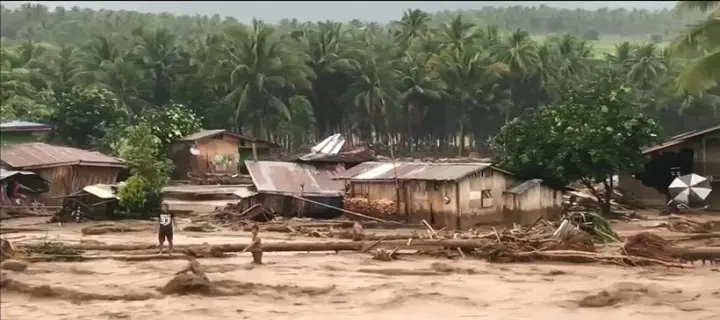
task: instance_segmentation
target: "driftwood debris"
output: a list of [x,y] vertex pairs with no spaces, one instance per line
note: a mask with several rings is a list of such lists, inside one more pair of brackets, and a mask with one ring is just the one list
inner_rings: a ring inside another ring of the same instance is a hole
[[297,196],[294,196],[294,198],[311,203],[329,208],[338,210],[346,214],[357,217],[369,220],[386,223],[389,221],[382,219],[366,215],[349,210],[335,207],[330,205],[319,202],[305,198]]

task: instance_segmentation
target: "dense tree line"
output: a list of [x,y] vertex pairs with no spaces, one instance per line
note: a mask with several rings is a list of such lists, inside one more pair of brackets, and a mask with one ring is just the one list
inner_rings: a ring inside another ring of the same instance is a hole
[[[527,110],[569,99],[568,94],[589,80],[611,76],[629,87],[637,109],[658,119],[667,134],[711,123],[717,119],[718,91],[710,85],[692,91],[678,90],[678,75],[696,60],[677,58],[670,49],[651,42],[648,35],[678,33],[687,20],[668,11],[657,12],[617,10],[588,11],[514,7],[432,15],[413,9],[386,26],[374,23],[300,22],[288,19],[275,26],[258,21],[246,24],[227,18],[64,8],[51,9],[36,5],[26,5],[15,11],[2,8],[1,99],[2,118],[49,120],[60,129],[58,139],[74,145],[113,149],[124,126],[150,122],[150,130],[164,142],[198,127],[231,129],[278,142],[292,148],[338,132],[378,146],[393,144],[404,151],[457,149],[466,153],[471,148],[486,152],[486,141],[504,125]],[[617,43],[615,53],[599,56],[583,36],[589,29],[604,33],[645,35],[647,43]],[[528,31],[557,33],[537,42]],[[697,43],[685,43],[685,47],[698,47]]]

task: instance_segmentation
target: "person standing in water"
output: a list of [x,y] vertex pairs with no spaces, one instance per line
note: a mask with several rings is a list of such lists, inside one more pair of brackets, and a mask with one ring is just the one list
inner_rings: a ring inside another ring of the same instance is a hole
[[185,252],[188,262],[185,268],[175,273],[175,275],[178,275],[190,272],[194,275],[202,278],[207,279],[207,278],[201,265],[197,260],[197,256],[196,252],[190,249],[185,250]]
[[175,225],[174,214],[169,212],[169,208],[167,204],[163,204],[161,212],[159,216],[158,234],[159,248],[159,253],[162,254],[165,240],[167,240],[170,254],[173,250],[173,237],[174,229]]
[[352,240],[355,241],[363,241],[365,237],[364,230],[362,224],[358,221],[354,221],[352,229]]
[[258,236],[259,228],[257,224],[253,224],[251,228],[252,237],[251,242],[243,251],[244,252],[251,251],[253,258],[253,263],[258,264],[262,264],[262,254],[263,256],[261,238]]

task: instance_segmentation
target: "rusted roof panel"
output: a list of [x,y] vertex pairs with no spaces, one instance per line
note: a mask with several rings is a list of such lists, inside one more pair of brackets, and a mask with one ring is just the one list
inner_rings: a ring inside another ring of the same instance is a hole
[[255,161],[249,160],[244,162],[248,170],[259,193],[265,193],[286,195],[327,196],[341,196],[344,192],[344,182],[332,179],[335,174],[344,170],[341,165],[336,166],[334,170],[323,170],[307,164],[275,161]]
[[112,167],[122,167],[123,163],[120,159],[99,153],[75,148],[51,145],[44,143],[24,143],[10,146],[0,149],[0,160],[13,168],[22,169],[43,168],[68,165],[103,166]]
[[711,133],[720,132],[720,124],[704,129],[700,130],[694,130],[677,135],[672,137],[666,141],[662,143],[652,147],[647,148],[643,150],[643,154],[651,153],[656,151],[660,151],[673,146],[680,144],[689,140],[695,138]]
[[509,173],[491,165],[490,163],[427,163],[405,162],[364,162],[340,174],[336,175],[335,179],[350,180],[393,180],[397,178],[399,180],[418,180],[441,181],[455,181],[471,174],[479,172],[490,167],[500,172]]

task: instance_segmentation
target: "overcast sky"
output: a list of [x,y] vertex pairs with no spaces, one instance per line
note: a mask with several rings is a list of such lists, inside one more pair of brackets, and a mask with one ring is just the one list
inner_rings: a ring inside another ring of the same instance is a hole
[[[592,10],[604,7],[654,10],[674,7],[675,1],[512,1],[384,1],[239,1],[235,2],[209,1],[205,2],[185,1],[164,1],[160,2],[130,1],[31,1],[53,8],[59,6],[69,8],[75,6],[96,9],[130,10],[155,13],[168,12],[175,14],[189,14],[232,16],[242,21],[248,21],[254,18],[267,21],[278,21],[284,18],[295,18],[302,21],[313,21],[324,20],[347,21],[354,19],[383,22],[398,19],[404,11],[410,8],[432,12],[463,9],[477,9],[487,6],[509,6],[514,5],[537,6],[544,4],[549,6],[574,9],[578,8]],[[28,1],[3,1],[2,4],[8,8],[15,8]]]

